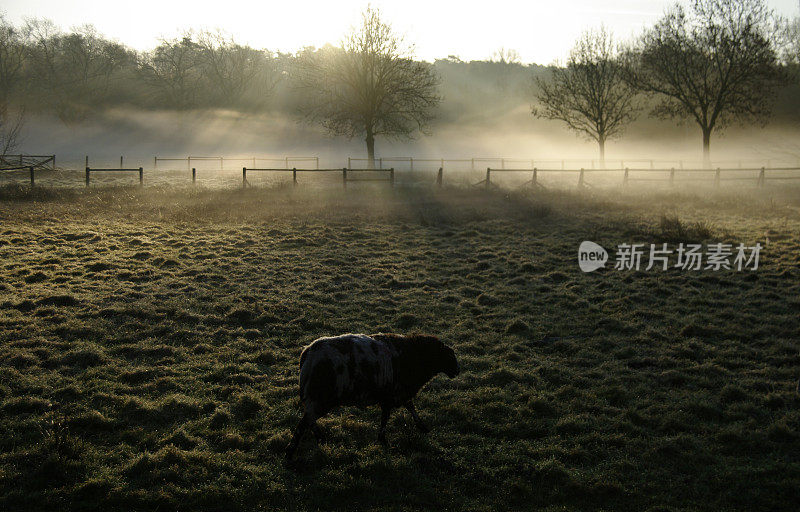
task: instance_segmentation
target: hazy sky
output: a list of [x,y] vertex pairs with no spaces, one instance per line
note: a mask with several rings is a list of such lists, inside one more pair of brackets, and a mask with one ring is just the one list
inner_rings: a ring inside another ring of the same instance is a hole
[[[454,55],[466,60],[488,59],[500,47],[518,50],[523,62],[549,63],[556,59],[563,59],[579,33],[586,28],[605,24],[620,38],[635,34],[659,17],[672,0],[552,0],[494,1],[373,0],[371,4],[380,8],[386,20],[416,46],[416,56],[428,60]],[[276,1],[265,0],[252,2],[236,0],[199,1],[143,0],[121,2],[117,0],[1,0],[0,8],[12,22],[19,23],[26,17],[48,17],[64,29],[90,22],[106,35],[139,50],[154,47],[160,37],[173,37],[188,28],[220,29],[231,34],[239,42],[273,50],[293,51],[304,46],[321,46],[327,42],[338,43],[348,28],[360,22],[360,13],[368,3],[364,0]],[[778,13],[788,17],[798,16],[798,0],[766,0]]]

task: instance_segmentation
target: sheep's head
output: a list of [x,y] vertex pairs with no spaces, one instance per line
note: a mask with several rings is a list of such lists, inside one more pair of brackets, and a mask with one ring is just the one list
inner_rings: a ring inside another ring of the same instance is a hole
[[456,377],[460,372],[460,367],[458,363],[453,349],[443,344],[442,345],[441,354],[442,372],[446,374],[450,378]]
[[456,377],[460,372],[460,368],[453,349],[445,344],[437,338],[431,336],[430,343],[435,346],[433,358],[434,367],[437,373],[442,372],[450,378]]
[[413,365],[417,366],[424,373],[426,378],[429,379],[438,374],[443,373],[449,377],[454,379],[460,372],[460,368],[454,350],[446,345],[435,336],[423,334],[411,334],[405,338],[410,342],[408,349],[413,355],[411,360]]

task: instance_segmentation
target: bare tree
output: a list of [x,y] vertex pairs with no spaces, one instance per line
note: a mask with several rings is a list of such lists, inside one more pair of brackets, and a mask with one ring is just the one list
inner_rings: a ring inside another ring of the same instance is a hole
[[413,60],[412,49],[404,46],[401,38],[392,33],[390,26],[381,20],[378,10],[368,7],[363,16],[363,23],[345,38],[342,49],[327,47],[317,51],[307,50],[299,55],[295,77],[298,86],[310,93],[306,106],[302,109],[308,120],[321,123],[332,134],[350,137],[365,136],[369,165],[374,168],[375,136],[412,138],[415,131],[425,132],[433,116],[434,109],[441,100],[437,93],[439,80],[431,65]]
[[268,95],[277,81],[275,75],[272,71],[267,52],[240,45],[220,32],[203,31],[199,35],[197,41],[199,49],[199,60],[202,67],[202,75],[207,83],[207,88],[211,96],[210,100],[216,105],[229,106],[237,104],[249,89],[259,88],[262,95]]
[[514,73],[514,68],[521,68],[521,59],[517,50],[501,47],[493,53],[489,62],[493,65],[496,76],[496,83],[502,93],[507,92]]
[[784,33],[784,40],[782,46],[782,56],[785,63],[795,66],[800,65],[800,17],[796,17],[792,20],[787,22]]
[[521,59],[518,51],[513,49],[508,49],[501,47],[493,53],[491,61],[506,64],[519,64],[521,61]]
[[26,55],[26,50],[22,36],[18,30],[12,25],[0,14],[0,107],[6,106],[12,93],[16,90],[22,80]]
[[685,119],[695,121],[702,130],[704,161],[710,164],[710,134],[734,122],[742,123],[750,121],[767,122],[778,86],[786,80],[778,62],[775,44],[772,37],[775,33],[775,17],[762,0],[695,0],[688,12],[678,3],[650,29],[646,31],[630,55],[632,72],[630,78],[633,85],[660,100],[652,112],[655,117]]
[[196,106],[197,95],[200,88],[200,76],[198,69],[200,62],[200,46],[192,40],[192,33],[186,33],[180,39],[170,40],[162,40],[160,45],[150,52],[143,54],[141,58],[140,67],[144,80],[151,84],[167,101],[170,105],[178,110],[183,110]]
[[24,68],[26,57],[26,50],[22,34],[0,14],[0,164],[5,164],[4,157],[16,150],[24,120],[24,109],[20,108],[15,111],[11,108],[12,95],[16,92],[24,78]]
[[28,56],[32,83],[42,94],[43,99],[53,107],[61,119],[66,122],[83,119],[90,107],[100,105],[105,101],[113,75],[127,59],[127,52],[121,45],[105,40],[92,25],[84,25],[68,33],[62,33],[50,20],[27,20],[25,31],[28,41]]
[[20,135],[24,122],[24,109],[21,108],[14,112],[6,105],[0,105],[0,165],[11,164],[5,161],[6,156],[15,152],[18,146]]
[[585,31],[572,50],[565,67],[553,67],[549,80],[536,79],[538,90],[536,97],[538,103],[532,107],[532,113],[539,118],[563,121],[571,129],[598,143],[601,162],[605,160],[605,142],[622,134],[626,125],[634,119],[638,111],[635,101],[636,91],[628,85],[612,35],[602,28],[597,31]]

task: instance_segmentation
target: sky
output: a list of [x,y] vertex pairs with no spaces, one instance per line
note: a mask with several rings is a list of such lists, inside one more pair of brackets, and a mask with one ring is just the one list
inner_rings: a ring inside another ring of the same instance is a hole
[[[380,9],[384,19],[415,48],[415,57],[430,61],[454,55],[464,60],[487,60],[500,48],[517,50],[523,63],[547,64],[564,59],[582,30],[604,25],[621,39],[639,34],[644,27],[654,22],[674,0],[495,0],[491,1],[373,0],[371,5]],[[367,5],[367,0],[320,0],[202,1],[138,0],[134,2],[122,2],[118,0],[0,0],[0,11],[15,25],[28,17],[48,18],[64,29],[91,23],[104,35],[139,50],[145,50],[156,46],[160,38],[173,38],[187,29],[219,29],[233,36],[237,42],[275,51],[292,52],[306,46],[320,47],[327,43],[338,44],[349,28],[359,23],[361,13]],[[785,17],[798,17],[798,0],[767,0],[768,5]]]

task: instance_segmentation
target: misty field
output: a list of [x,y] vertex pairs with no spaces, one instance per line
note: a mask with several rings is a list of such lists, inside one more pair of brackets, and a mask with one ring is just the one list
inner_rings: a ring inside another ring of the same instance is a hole
[[[174,190],[156,187],[60,191],[8,186],[0,192],[0,510],[532,510],[793,510],[800,501],[800,262],[800,190],[745,187],[717,192],[515,192],[417,188],[312,191],[282,187],[242,190]],[[377,442],[379,409],[344,409],[321,420],[327,444],[305,437],[295,463],[286,466],[282,454],[300,414],[297,380],[300,349],[320,335],[380,331],[433,333],[454,347],[463,371],[455,380],[438,376],[419,395],[416,407],[433,432],[420,435],[405,411],[396,411],[389,422],[387,450]],[[586,239],[610,249],[622,243],[726,242],[764,245],[758,271],[621,271],[608,268],[586,275],[577,268],[577,248]]]

